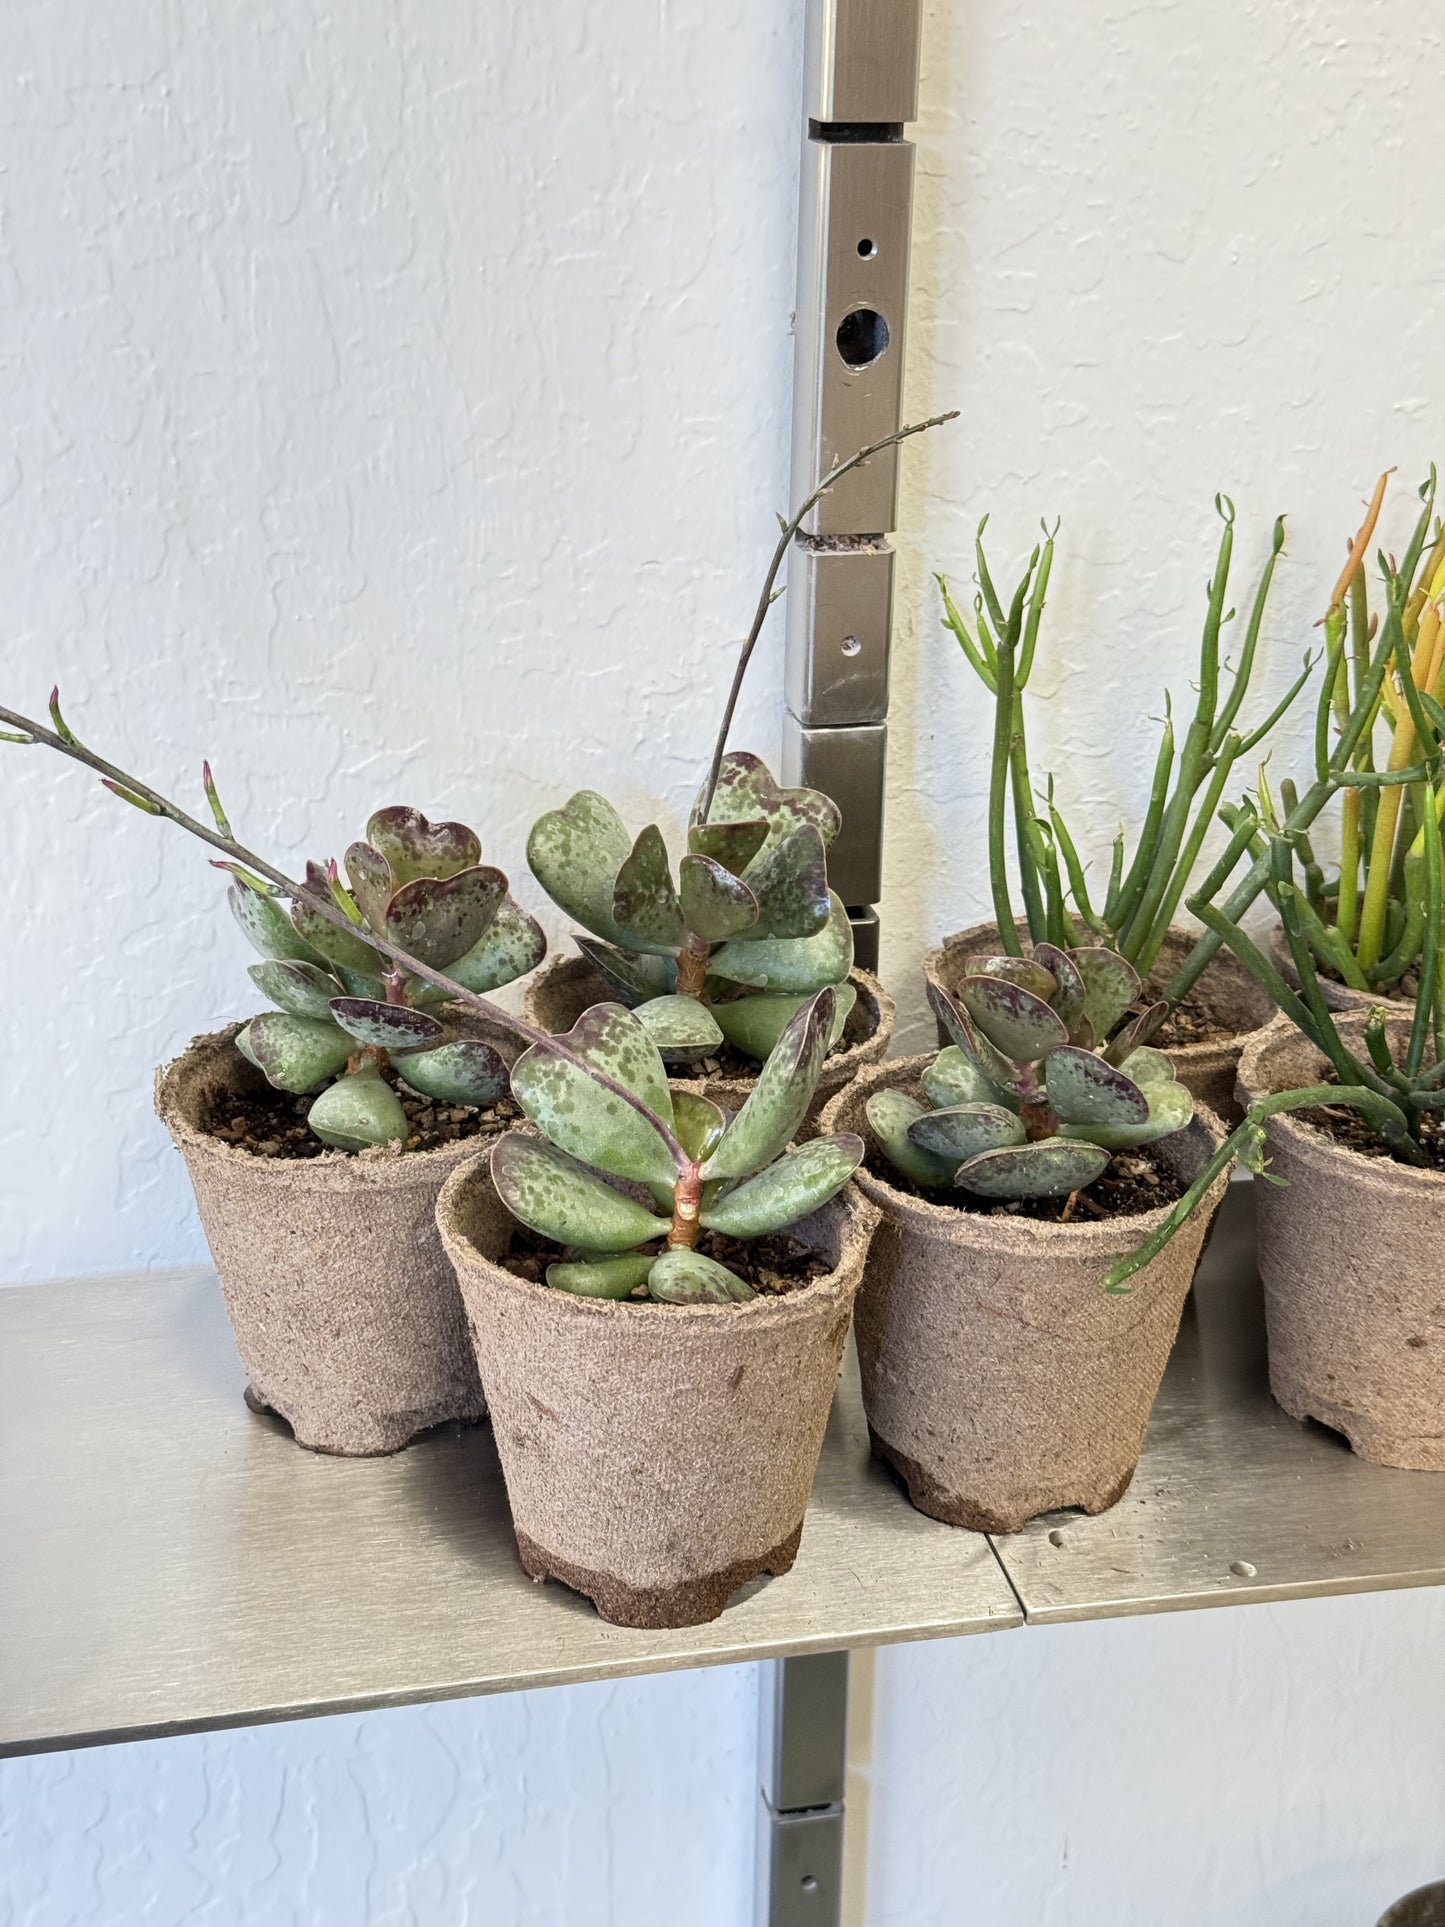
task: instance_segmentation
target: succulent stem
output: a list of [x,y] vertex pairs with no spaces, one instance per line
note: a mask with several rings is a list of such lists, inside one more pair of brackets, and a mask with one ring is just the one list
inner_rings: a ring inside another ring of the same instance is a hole
[[701,999],[706,978],[710,949],[707,943],[694,935],[690,937],[688,945],[678,953],[676,991],[678,995]]
[[690,1161],[688,1166],[679,1176],[674,1189],[674,1206],[671,1226],[667,1240],[667,1249],[694,1249],[699,1239],[702,1184],[699,1164]]

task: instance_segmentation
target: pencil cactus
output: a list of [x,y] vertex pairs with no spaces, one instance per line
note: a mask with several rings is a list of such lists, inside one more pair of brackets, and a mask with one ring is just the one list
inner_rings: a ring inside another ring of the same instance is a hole
[[557,905],[592,934],[576,938],[580,948],[671,1064],[687,1064],[730,1042],[750,1056],[766,1059],[803,1003],[823,987],[837,986],[828,1049],[836,1043],[857,994],[846,981],[853,959],[852,930],[842,903],[827,887],[826,850],[841,824],[837,805],[817,790],[780,788],[762,761],[749,753],[724,756],[706,817],[695,807],[686,852],[675,870],[656,824],[632,838],[612,804],[595,792],[581,791],[534,824],[527,846],[532,872]]
[[745,1241],[785,1228],[826,1202],[846,1183],[862,1158],[864,1142],[853,1133],[814,1139],[794,1150],[786,1149],[813,1096],[835,1017],[836,991],[828,987],[805,999],[789,1020],[743,1107],[733,1117],[707,1099],[670,1088],[663,1058],[641,1014],[617,1003],[594,1005],[565,1036],[536,1042],[512,1069],[512,1093],[542,1136],[509,1132],[491,1151],[491,1169],[500,1197],[517,1220],[566,1249],[546,1273],[549,1286],[588,1296],[623,1300],[643,1291],[650,1300],[672,1304],[744,1302],[757,1294],[735,1273],[697,1249],[700,1234],[711,1230]]
[[1140,994],[1140,977],[1119,953],[1099,946],[1066,951],[1043,942],[1027,957],[976,958],[954,997],[930,984],[934,1008],[952,1040],[923,1075],[926,1107],[899,1090],[876,1091],[867,1104],[868,1122],[882,1150],[905,1176],[924,1189],[958,1187],[980,1196],[1009,1200],[1063,1195],[1084,1188],[1103,1173],[1112,1152],[1148,1143],[1184,1127],[1193,1115],[1193,1097],[1173,1076],[1170,1059],[1147,1043],[1168,1012],[1162,1001],[1123,1021]]

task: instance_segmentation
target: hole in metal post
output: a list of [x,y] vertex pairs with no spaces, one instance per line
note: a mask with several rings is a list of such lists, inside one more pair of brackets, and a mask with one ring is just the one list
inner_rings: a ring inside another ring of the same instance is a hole
[[839,325],[836,335],[836,344],[841,357],[849,367],[859,368],[867,366],[879,359],[889,346],[890,334],[885,318],[873,309],[861,308],[848,313]]
[[803,1877],[800,1883],[803,1891],[811,1893],[817,1891],[819,1882],[816,1877],[808,1875]]
[[870,238],[862,238],[857,244],[857,252],[860,257],[866,259],[873,259],[878,253],[877,243]]
[[862,646],[860,639],[854,635],[848,635],[842,641],[840,647],[843,655],[850,658],[855,657],[861,652]]

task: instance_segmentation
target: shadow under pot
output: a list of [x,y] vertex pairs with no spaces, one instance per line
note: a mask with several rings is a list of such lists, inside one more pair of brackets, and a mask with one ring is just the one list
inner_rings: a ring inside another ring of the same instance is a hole
[[737,1305],[671,1305],[586,1298],[517,1277],[502,1265],[515,1229],[481,1156],[449,1177],[437,1207],[442,1236],[460,1281],[489,1407],[522,1566],[534,1579],[554,1578],[591,1599],[604,1620],[639,1627],[685,1626],[715,1619],[737,1587],[763,1573],[785,1574],[796,1556],[856,1293],[877,1213],[850,1189],[790,1229],[830,1266],[826,1274],[795,1290]]
[[[1232,1127],[1243,1117],[1234,1096],[1238,1065],[1244,1038],[1272,1021],[1278,1013],[1271,997],[1230,953],[1222,951],[1211,960],[1180,1009],[1150,1042],[1170,1056],[1176,1077],[1197,1100]],[[979,923],[947,938],[924,958],[925,979],[955,994],[969,958],[999,954],[998,924]],[[1156,991],[1166,984],[1194,946],[1196,934],[1171,926],[1148,982]],[[1015,925],[1023,945],[1029,946],[1028,924],[1020,918]],[[940,1024],[938,1031],[940,1049],[951,1041]]]
[[[1302,1112],[1269,1119],[1267,1151],[1273,1183],[1257,1185],[1258,1264],[1264,1286],[1271,1391],[1291,1418],[1314,1419],[1344,1434],[1356,1454],[1374,1463],[1405,1469],[1445,1472],[1445,1170],[1417,1167],[1352,1148]],[[1244,1050],[1239,1087],[1250,1099],[1323,1082],[1329,1062],[1283,1017]],[[1363,1054],[1365,1014],[1338,1017],[1340,1036],[1356,1054]],[[1401,1056],[1411,1022],[1404,1016],[1388,1023],[1390,1043]]]
[[[1326,1006],[1333,1011],[1369,1010],[1396,1002],[1408,1009],[1413,1005],[1415,979],[1412,973],[1408,992],[1404,992],[1397,986],[1387,990],[1361,992],[1321,972],[1316,977]],[[1267,947],[1270,959],[1291,988],[1298,990],[1299,980],[1287,939],[1282,928],[1277,923],[1270,931]]]
[[212,1121],[228,1114],[232,1101],[270,1088],[234,1046],[237,1025],[194,1040],[184,1054],[156,1074],[156,1108],[186,1162],[253,1405],[272,1410],[288,1421],[299,1445],[344,1457],[394,1453],[420,1432],[445,1421],[480,1419],[485,1407],[458,1289],[435,1227],[436,1200],[447,1176],[478,1149],[477,1137],[427,1150],[349,1154],[334,1151],[303,1160],[261,1157],[212,1135]]
[[[796,1134],[799,1142],[816,1135],[823,1107],[866,1065],[880,1061],[891,1042],[895,1018],[895,1003],[872,974],[855,966],[848,977],[858,996],[847,1018],[839,1044],[823,1063],[813,1100]],[[583,956],[554,958],[528,981],[524,1013],[531,1023],[554,1034],[569,1031],[586,1009],[599,1002],[616,1002],[618,993]],[[735,1113],[752,1093],[760,1066],[729,1044],[720,1055],[716,1071],[698,1070],[685,1065],[669,1066],[672,1080]]]
[[[1170,1207],[1099,1221],[1053,1223],[902,1189],[864,1164],[853,1181],[882,1212],[854,1315],[863,1397],[874,1454],[898,1471],[917,1510],[947,1523],[990,1532],[1014,1532],[1040,1514],[1072,1507],[1099,1514],[1117,1502],[1131,1481],[1205,1235],[1229,1180],[1223,1173],[1188,1223],[1122,1294],[1105,1295],[1101,1283],[1113,1260],[1132,1251],[1161,1224]],[[872,1144],[864,1106],[874,1091],[894,1088],[921,1099],[920,1078],[933,1059],[926,1054],[870,1068],[827,1108],[823,1132],[856,1131]],[[1202,1107],[1188,1126],[1148,1147],[1186,1183],[1193,1181],[1224,1139],[1219,1120]]]

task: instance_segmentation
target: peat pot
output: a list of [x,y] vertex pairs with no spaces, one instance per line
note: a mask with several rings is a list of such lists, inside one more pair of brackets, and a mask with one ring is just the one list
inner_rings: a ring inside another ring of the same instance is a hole
[[[1279,1404],[1295,1419],[1312,1418],[1344,1434],[1359,1457],[1404,1469],[1445,1471],[1445,1174],[1353,1151],[1291,1113],[1268,1121],[1270,1175],[1285,1182],[1257,1185],[1258,1263],[1264,1286],[1271,1390]],[[1240,1064],[1240,1093],[1249,1099],[1324,1081],[1327,1060],[1283,1017],[1247,1045]],[[1336,1017],[1337,1028],[1352,1050],[1363,1052],[1364,1012]],[[1409,1034],[1408,1017],[1390,1020],[1390,1041],[1398,1051]]]
[[1378,1922],[1376,1927],[1445,1927],[1445,1880],[1416,1889],[1391,1906]]
[[[1325,1005],[1333,1011],[1368,1010],[1394,1002],[1411,1009],[1414,1000],[1402,997],[1396,988],[1386,992],[1362,992],[1322,974],[1317,978]],[[1267,947],[1270,959],[1289,985],[1295,989],[1299,989],[1299,977],[1282,927],[1277,924],[1270,931]]]
[[[1206,1232],[1228,1182],[1223,1173],[1191,1220],[1121,1295],[1105,1296],[1100,1282],[1113,1260],[1134,1250],[1164,1220],[1166,1209],[1110,1220],[1051,1224],[931,1202],[872,1174],[864,1165],[854,1182],[881,1211],[856,1309],[856,1333],[864,1401],[874,1453],[896,1468],[918,1510],[947,1523],[993,1532],[1014,1532],[1038,1514],[1071,1507],[1098,1514],[1119,1500],[1131,1479]],[[825,1111],[821,1130],[868,1132],[864,1105],[873,1091],[896,1087],[919,1099],[927,1054],[868,1068]],[[1189,1126],[1149,1147],[1192,1182],[1224,1139],[1219,1120],[1202,1107]]]
[[303,1447],[350,1457],[392,1453],[426,1428],[448,1420],[478,1420],[485,1408],[459,1293],[435,1226],[436,1199],[448,1174],[478,1149],[476,1139],[410,1153],[329,1153],[307,1160],[266,1159],[212,1137],[205,1128],[215,1106],[265,1083],[234,1047],[235,1026],[194,1040],[182,1056],[156,1074],[156,1106],[186,1162],[252,1400],[286,1418]]
[[[1176,1044],[1156,1039],[1172,1060],[1176,1077],[1199,1101],[1232,1126],[1242,1117],[1234,1095],[1240,1051],[1244,1037],[1272,1021],[1278,1012],[1271,998],[1232,954],[1222,950],[1206,967],[1190,996],[1190,1004],[1217,1029],[1218,1035],[1194,1043]],[[998,925],[991,922],[977,924],[949,937],[924,959],[926,981],[955,992],[968,958],[998,952]],[[1149,982],[1158,987],[1168,982],[1197,940],[1192,932],[1172,926],[1163,944]],[[1027,923],[1020,918],[1016,927],[1022,940],[1028,943]],[[940,1047],[950,1041],[939,1025]]]
[[[859,993],[837,1049],[824,1061],[812,1104],[796,1135],[803,1140],[817,1133],[817,1121],[827,1101],[850,1082],[859,1069],[882,1058],[892,1038],[896,1006],[875,976],[857,967],[848,977]],[[528,983],[524,1013],[532,1024],[553,1033],[569,1031],[585,1009],[596,1003],[616,1000],[616,992],[583,956],[556,958],[544,965]],[[688,1078],[681,1075],[675,1080],[735,1113],[747,1099],[756,1081],[756,1073]]]
[[637,1627],[683,1626],[716,1618],[735,1589],[761,1573],[786,1574],[795,1559],[858,1284],[878,1214],[850,1188],[792,1229],[827,1258],[828,1275],[790,1293],[733,1306],[675,1306],[584,1298],[518,1278],[502,1267],[513,1225],[492,1184],[487,1157],[478,1157],[451,1174],[437,1206],[442,1237],[459,1279],[488,1401],[522,1565],[534,1579],[553,1578],[590,1597],[603,1619]]

